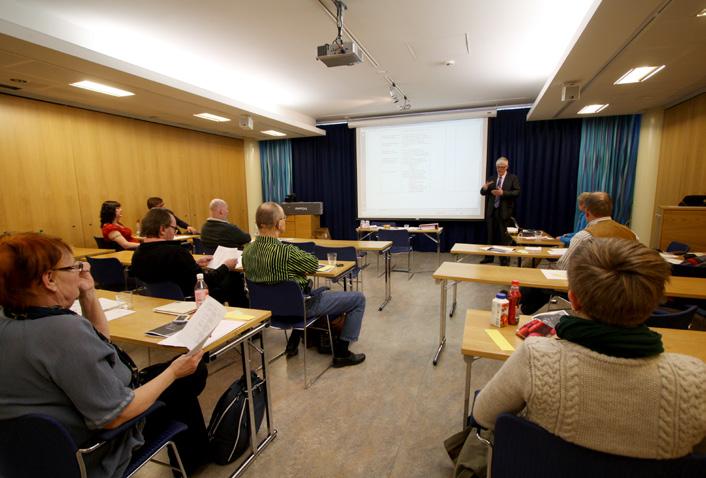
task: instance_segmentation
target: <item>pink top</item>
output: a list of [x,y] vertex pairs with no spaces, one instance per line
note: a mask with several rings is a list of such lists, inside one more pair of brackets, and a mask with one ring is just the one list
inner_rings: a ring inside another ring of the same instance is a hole
[[112,240],[109,236],[113,231],[117,231],[129,242],[139,243],[132,235],[132,231],[130,228],[119,223],[117,224],[109,223],[111,224],[104,224],[101,229],[104,239],[108,240]]

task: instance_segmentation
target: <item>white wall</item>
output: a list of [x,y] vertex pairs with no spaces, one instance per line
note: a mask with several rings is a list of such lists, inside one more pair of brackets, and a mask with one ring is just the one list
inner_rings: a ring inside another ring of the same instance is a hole
[[651,247],[657,247],[652,244],[652,231],[653,215],[657,182],[664,111],[660,109],[652,109],[642,114],[634,192],[630,227],[639,237],[642,243]]

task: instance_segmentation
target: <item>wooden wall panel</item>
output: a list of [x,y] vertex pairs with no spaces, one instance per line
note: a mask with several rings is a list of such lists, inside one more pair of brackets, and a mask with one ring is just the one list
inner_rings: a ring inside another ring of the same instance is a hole
[[231,213],[230,220],[243,227],[247,227],[247,209],[244,173],[243,141],[99,113],[4,95],[0,95],[0,163],[7,185],[0,190],[0,230],[42,230],[61,236],[76,245],[94,246],[93,235],[100,235],[99,214],[101,202],[110,199],[120,201],[123,206],[123,223],[133,228],[146,211],[146,198],[160,195],[176,214],[197,228],[201,226],[208,215],[208,202],[214,197],[221,197],[229,202]]
[[655,207],[677,205],[684,196],[690,194],[706,194],[706,93],[698,96],[665,111],[664,116],[657,187],[655,199]]

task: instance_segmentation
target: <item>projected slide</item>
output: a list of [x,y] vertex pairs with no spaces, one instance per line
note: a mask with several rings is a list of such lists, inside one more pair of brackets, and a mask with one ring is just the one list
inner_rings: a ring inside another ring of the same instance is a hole
[[357,128],[358,208],[359,218],[400,219],[482,219],[484,202],[479,190],[485,179],[487,119],[482,118],[386,126]]

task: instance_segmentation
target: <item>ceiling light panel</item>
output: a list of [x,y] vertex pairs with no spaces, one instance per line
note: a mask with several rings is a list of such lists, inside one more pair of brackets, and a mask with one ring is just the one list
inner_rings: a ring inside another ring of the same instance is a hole
[[579,109],[578,114],[594,114],[599,112],[602,111],[610,105],[607,104],[593,104],[585,106],[580,110]]
[[637,67],[632,69],[627,72],[617,80],[614,84],[625,84],[636,83],[645,81],[656,74],[660,71],[665,68],[665,65],[658,66],[647,66]]
[[72,86],[92,91],[117,97],[133,96],[135,94],[129,91],[124,90],[88,80],[85,80],[69,84]]
[[286,136],[286,134],[275,130],[264,130],[266,131],[261,131],[261,133],[272,136],[279,137]]
[[224,117],[204,112],[205,113],[194,114],[194,116],[204,119],[216,122],[227,122],[231,121],[231,119]]

